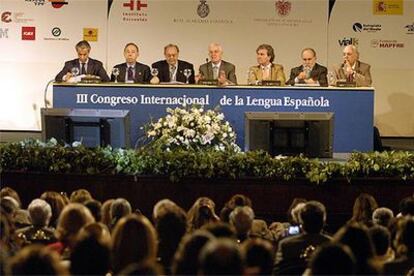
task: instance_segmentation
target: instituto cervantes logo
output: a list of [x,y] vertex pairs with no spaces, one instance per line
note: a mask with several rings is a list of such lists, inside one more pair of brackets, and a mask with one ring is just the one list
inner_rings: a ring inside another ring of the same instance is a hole
[[148,20],[146,11],[148,10],[148,6],[147,2],[140,0],[130,0],[130,1],[122,3],[122,7],[127,10],[122,12],[122,20],[128,22],[145,22]]
[[358,46],[359,40],[356,38],[351,37],[349,38],[345,37],[345,38],[338,40],[338,42],[339,46],[344,47],[350,45]]
[[275,2],[276,11],[279,16],[286,16],[290,13],[292,6],[291,2],[290,2],[286,0],[279,0]]
[[83,28],[83,39],[87,41],[91,41],[95,42],[98,41],[98,28]]
[[22,40],[35,40],[36,36],[36,28],[31,26],[29,27],[26,26],[22,27]]
[[5,11],[7,12],[3,12],[1,15],[1,22],[8,23],[10,23],[12,21],[11,14],[13,14],[9,11]]
[[210,10],[209,5],[205,2],[208,2],[205,0],[200,0],[200,2],[197,8],[197,14],[202,18],[204,18],[208,16],[210,12]]
[[9,29],[7,28],[0,28],[0,39],[7,38],[5,39],[9,38],[8,33]]

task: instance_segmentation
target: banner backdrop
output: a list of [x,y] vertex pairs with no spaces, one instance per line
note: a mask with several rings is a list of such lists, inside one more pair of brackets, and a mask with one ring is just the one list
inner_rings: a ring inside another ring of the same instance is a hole
[[221,43],[224,49],[224,59],[235,64],[239,84],[246,84],[248,66],[256,64],[255,50],[259,44],[268,43],[274,47],[276,54],[275,62],[283,65],[287,79],[291,68],[301,63],[300,52],[305,47],[313,47],[317,52],[318,62],[331,67],[341,62],[342,48],[349,43],[358,44],[362,60],[372,65],[372,73],[376,90],[375,122],[384,136],[414,136],[414,112],[411,106],[414,101],[414,65],[411,57],[414,50],[414,0],[368,0],[360,1],[338,0],[263,0],[259,1],[237,0],[67,0],[0,0],[0,81],[1,85],[0,102],[0,129],[17,130],[40,130],[40,107],[44,106],[44,88],[62,67],[65,61],[76,57],[74,46],[79,40],[88,39],[92,46],[91,57],[101,60],[109,73],[114,65],[123,62],[123,46],[130,41],[140,45],[140,62],[150,65],[154,62],[163,58],[163,47],[171,42],[180,46],[180,58],[194,64],[196,70],[207,58],[207,45],[212,42]]

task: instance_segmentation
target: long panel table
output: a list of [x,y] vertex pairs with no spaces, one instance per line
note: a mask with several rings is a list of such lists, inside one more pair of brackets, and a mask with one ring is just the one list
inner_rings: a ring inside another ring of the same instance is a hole
[[53,108],[60,108],[115,109],[130,110],[131,122],[131,142],[133,146],[137,140],[144,135],[142,126],[152,120],[156,120],[165,115],[167,106],[173,108],[177,106],[199,104],[209,108],[220,107],[226,118],[234,127],[237,135],[237,143],[243,150],[244,142],[245,112],[334,112],[334,139],[333,152],[338,153],[346,153],[354,151],[369,151],[373,149],[374,88],[292,87],[268,87],[246,86],[213,87],[209,86],[165,85],[112,84],[72,84],[54,83],[53,88]]

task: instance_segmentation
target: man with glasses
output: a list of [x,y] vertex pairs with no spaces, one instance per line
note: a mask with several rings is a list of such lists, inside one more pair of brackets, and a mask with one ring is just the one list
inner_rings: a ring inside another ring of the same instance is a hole
[[315,50],[311,48],[304,48],[301,53],[303,64],[297,67],[291,69],[290,79],[286,83],[290,85],[301,84],[317,85],[324,86],[328,86],[327,75],[327,68],[315,62],[317,58]]

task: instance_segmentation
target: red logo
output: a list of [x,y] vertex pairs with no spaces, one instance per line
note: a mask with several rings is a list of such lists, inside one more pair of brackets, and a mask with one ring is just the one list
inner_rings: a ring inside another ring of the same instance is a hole
[[132,11],[136,8],[139,12],[142,8],[146,8],[148,6],[147,3],[143,3],[143,1],[137,0],[131,0],[128,2],[123,3],[123,7],[129,7],[129,10]]
[[34,27],[22,27],[22,40],[35,40],[36,28]]
[[63,7],[63,6],[68,4],[68,2],[63,0],[49,0],[49,2],[51,2],[53,8],[59,9],[59,8]]
[[6,23],[10,23],[12,21],[11,16],[11,12],[7,11],[5,13],[4,11],[1,15],[1,21]]
[[288,1],[283,0],[279,0],[275,2],[276,10],[279,16],[285,16],[289,14],[291,10],[292,4]]

